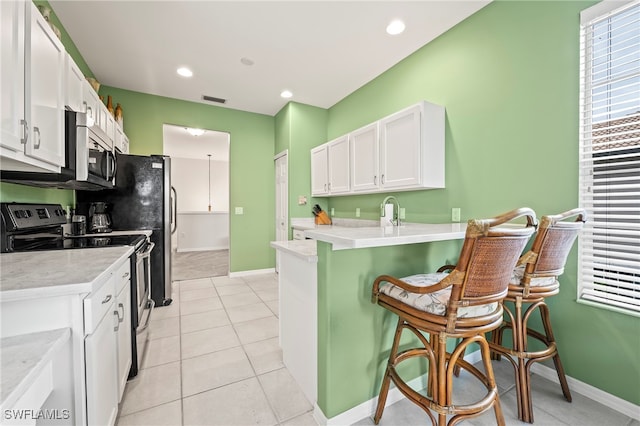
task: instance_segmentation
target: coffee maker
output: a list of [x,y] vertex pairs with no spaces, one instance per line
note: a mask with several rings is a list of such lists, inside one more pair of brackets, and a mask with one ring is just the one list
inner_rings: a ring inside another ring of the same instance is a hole
[[89,221],[90,225],[89,228],[89,232],[94,233],[108,233],[112,231],[111,227],[110,229],[111,221],[109,216],[106,212],[107,208],[107,203],[103,202],[94,202],[90,204],[89,211]]

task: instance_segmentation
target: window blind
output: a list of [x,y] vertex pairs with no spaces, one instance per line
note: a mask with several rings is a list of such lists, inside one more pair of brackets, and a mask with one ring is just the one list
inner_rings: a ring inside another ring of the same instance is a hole
[[608,306],[640,316],[640,0],[636,0],[619,7],[621,2],[601,2],[596,11],[588,10],[581,15],[581,52],[579,187],[579,203],[588,213],[588,220],[579,239],[578,299]]

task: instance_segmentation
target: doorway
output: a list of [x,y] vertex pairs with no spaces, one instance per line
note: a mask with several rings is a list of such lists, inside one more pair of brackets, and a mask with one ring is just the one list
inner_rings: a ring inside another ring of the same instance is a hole
[[229,155],[230,137],[228,133],[205,129],[196,129],[177,125],[163,124],[163,154],[171,157],[171,177],[172,185],[176,190],[176,230],[172,235],[172,275],[174,281],[228,275],[229,271]]
[[[288,202],[288,151],[286,150],[275,156],[275,190],[276,198],[275,203],[276,209],[275,213],[276,221],[276,241],[284,241],[288,240],[289,233]],[[280,251],[276,249],[276,273],[279,269],[279,255]]]

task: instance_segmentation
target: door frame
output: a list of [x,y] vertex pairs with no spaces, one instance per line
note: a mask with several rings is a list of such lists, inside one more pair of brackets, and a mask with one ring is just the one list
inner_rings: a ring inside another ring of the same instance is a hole
[[[289,196],[288,192],[289,187],[288,162],[288,148],[287,150],[282,151],[274,156],[274,169],[275,201],[275,240],[278,241],[288,240],[289,232],[289,217],[288,213],[289,207]],[[279,173],[278,162],[282,161],[283,157],[285,161],[286,175],[286,184],[279,191]],[[279,269],[279,251],[276,249],[276,262],[275,269],[277,273]],[[284,226],[284,239],[280,232],[279,226]],[[284,212],[279,210],[282,205]]]

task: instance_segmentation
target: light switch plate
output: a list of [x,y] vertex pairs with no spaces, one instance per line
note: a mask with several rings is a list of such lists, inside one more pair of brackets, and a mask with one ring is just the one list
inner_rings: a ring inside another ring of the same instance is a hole
[[307,200],[306,196],[302,195],[298,196],[298,205],[305,205],[307,204]]
[[461,216],[461,209],[459,208],[452,208],[451,214],[451,218],[452,222],[460,222]]
[[243,207],[235,207],[235,214],[237,215],[241,215],[245,214],[243,212]]
[[361,213],[360,208],[356,208],[355,215],[358,219],[359,218]]

